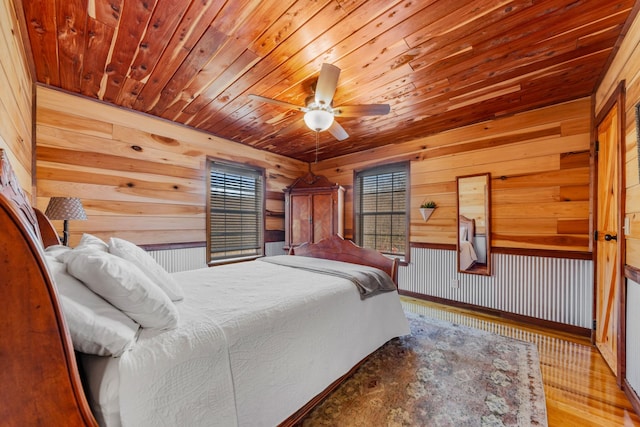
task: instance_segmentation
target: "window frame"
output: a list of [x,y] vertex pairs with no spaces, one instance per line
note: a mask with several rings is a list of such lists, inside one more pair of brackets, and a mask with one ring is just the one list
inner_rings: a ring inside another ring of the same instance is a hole
[[405,204],[405,228],[404,232],[405,242],[405,251],[404,255],[382,252],[386,256],[399,258],[402,263],[408,263],[410,259],[410,192],[411,188],[410,179],[410,162],[399,162],[374,166],[357,170],[354,170],[353,184],[353,208],[354,212],[353,216],[354,226],[353,232],[354,240],[359,246],[363,246],[362,244],[363,238],[362,227],[361,198],[360,177],[378,175],[391,172],[404,171],[406,175]]
[[[265,169],[261,167],[249,164],[229,161],[211,157],[207,157],[206,192],[206,210],[205,214],[206,228],[207,265],[212,266],[252,260],[264,256],[265,251],[266,216],[265,214],[266,198],[266,176]],[[261,199],[260,204],[260,214],[261,218],[258,222],[259,226],[258,235],[258,243],[257,254],[234,256],[230,256],[213,260],[211,256],[212,248],[211,187],[211,177],[212,171],[216,165],[231,169],[244,170],[251,174],[259,175],[261,181],[259,190]]]

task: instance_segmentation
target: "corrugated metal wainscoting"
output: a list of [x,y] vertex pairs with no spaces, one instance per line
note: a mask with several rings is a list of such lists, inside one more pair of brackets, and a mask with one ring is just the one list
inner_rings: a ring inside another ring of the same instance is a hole
[[628,382],[634,390],[636,394],[640,395],[640,329],[636,326],[640,325],[640,310],[637,309],[637,304],[640,300],[640,284],[627,278],[627,310],[626,319],[627,325],[634,325],[631,327],[627,327],[626,344],[626,374]]
[[[593,296],[593,262],[588,260],[497,254],[492,254],[492,276],[486,276],[457,273],[455,251],[435,249],[412,248],[410,265],[399,269],[399,288],[403,290],[513,313],[586,328],[591,328],[593,316],[592,312]],[[457,287],[452,286],[452,280],[459,280]]]
[[[162,266],[169,272],[174,272],[190,270],[207,267],[206,256],[206,247],[190,248],[148,251],[149,254]],[[280,242],[270,242],[265,244],[265,256],[281,255],[285,253],[283,249],[284,245],[284,241]]]
[[163,267],[170,273],[196,269],[207,267],[206,258],[206,247],[195,247],[193,248],[189,248],[162,250],[158,250],[148,251],[149,254]]
[[286,242],[283,241],[279,242],[271,242],[265,243],[265,256],[283,255],[287,253],[284,250],[285,243]]

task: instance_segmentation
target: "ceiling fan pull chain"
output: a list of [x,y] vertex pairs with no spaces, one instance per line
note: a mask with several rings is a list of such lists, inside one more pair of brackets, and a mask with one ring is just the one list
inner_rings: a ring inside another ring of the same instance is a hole
[[318,161],[318,156],[319,138],[319,132],[317,131],[315,132],[316,136],[316,147],[315,160],[316,165]]

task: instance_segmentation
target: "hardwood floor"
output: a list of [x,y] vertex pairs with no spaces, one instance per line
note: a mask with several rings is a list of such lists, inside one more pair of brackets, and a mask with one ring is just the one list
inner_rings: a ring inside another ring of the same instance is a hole
[[452,322],[535,343],[538,349],[545,392],[549,427],[570,426],[640,426],[640,418],[634,411],[623,391],[619,389],[614,376],[595,347],[591,345],[589,339],[512,321],[472,311],[402,296],[402,302],[405,309],[422,315]]

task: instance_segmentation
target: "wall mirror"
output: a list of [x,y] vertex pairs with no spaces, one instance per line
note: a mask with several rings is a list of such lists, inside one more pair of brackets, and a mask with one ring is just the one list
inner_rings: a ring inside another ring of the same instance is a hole
[[490,263],[491,257],[490,251],[491,247],[490,238],[490,173],[484,174],[463,176],[457,177],[457,212],[458,216],[457,245],[457,255],[458,271],[464,273],[491,275]]

